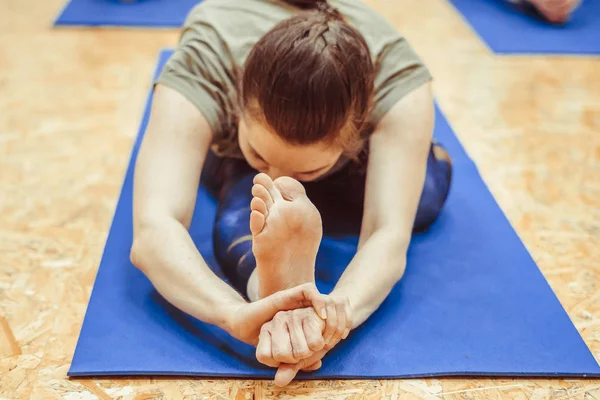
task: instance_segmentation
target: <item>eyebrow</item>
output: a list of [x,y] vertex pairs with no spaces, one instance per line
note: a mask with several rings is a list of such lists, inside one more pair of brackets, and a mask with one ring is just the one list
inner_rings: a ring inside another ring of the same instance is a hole
[[[312,170],[308,171],[296,172],[299,174],[310,174],[314,173],[319,172],[329,167],[330,166],[329,164],[322,167]],[[248,140],[248,145],[253,154],[262,161],[268,164],[269,164],[256,150],[250,143]]]

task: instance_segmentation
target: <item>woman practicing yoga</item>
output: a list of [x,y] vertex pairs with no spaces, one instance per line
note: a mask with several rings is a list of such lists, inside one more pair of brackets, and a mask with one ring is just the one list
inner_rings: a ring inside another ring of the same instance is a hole
[[[301,370],[318,370],[324,355],[378,308],[404,273],[411,233],[425,229],[436,219],[449,191],[452,165],[444,148],[433,142],[434,108],[429,72],[407,42],[388,21],[358,0],[313,1],[243,0],[206,0],[189,13],[178,47],[157,81],[150,120],[137,160],[134,188],[134,241],[131,252],[132,262],[147,275],[159,292],[175,306],[198,319],[219,326],[238,339],[255,346],[258,361],[278,369],[275,382],[284,386]],[[360,233],[358,251],[330,295],[320,295],[314,286],[316,255],[323,233]],[[234,289],[211,272],[188,233],[200,181],[219,198],[219,209],[214,231],[215,255]]]

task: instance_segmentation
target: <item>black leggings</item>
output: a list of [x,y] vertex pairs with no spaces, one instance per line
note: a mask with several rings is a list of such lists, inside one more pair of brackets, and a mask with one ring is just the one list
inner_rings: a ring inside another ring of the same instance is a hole
[[[248,279],[257,264],[251,250],[252,244],[249,222],[252,180],[258,172],[249,166],[245,160],[219,157],[209,151],[202,173],[202,183],[219,199],[219,206],[214,228],[214,245],[215,255],[223,271],[232,285],[245,296]],[[318,181],[303,183],[309,198],[321,213],[324,235],[351,234],[359,234],[362,219],[366,177],[366,165],[368,158],[368,152],[364,152],[357,162],[350,162],[339,171]],[[414,232],[425,231],[437,218],[449,191],[452,171],[450,162],[445,160],[437,160],[433,153],[433,144],[428,159],[426,180],[415,220]]]

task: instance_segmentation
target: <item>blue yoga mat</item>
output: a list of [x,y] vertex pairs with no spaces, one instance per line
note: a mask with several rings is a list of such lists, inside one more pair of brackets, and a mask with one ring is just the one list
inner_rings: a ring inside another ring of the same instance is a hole
[[518,7],[505,0],[450,0],[451,2],[491,50],[499,54],[570,54],[593,55],[600,54],[600,0],[584,0],[579,8],[574,12],[570,21],[565,25],[553,25],[546,22],[532,12],[523,12],[523,7]]
[[187,15],[192,8],[202,0],[78,0],[70,0],[56,20],[54,25],[81,26],[158,27],[178,27],[182,26]]
[[[542,275],[484,184],[475,166],[459,143],[439,110],[437,114],[436,136],[447,148],[454,159],[455,179],[445,210],[429,232],[415,237],[410,248],[405,276],[376,313],[324,359],[323,368],[316,373],[299,375],[300,379],[331,378],[378,378],[467,375],[600,376],[600,368]],[[132,185],[134,162],[149,116],[150,98],[127,173],[70,370],[69,376],[132,375],[189,375],[211,377],[270,378],[275,372],[259,364],[254,358],[254,348],[229,337],[223,330],[200,322],[170,306],[154,289],[144,275],[129,263],[129,251],[132,240]],[[355,252],[357,237],[324,238],[317,260],[317,279],[321,291],[330,290]],[[198,248],[213,268],[218,271],[212,251],[212,227],[216,209],[215,200],[201,187],[190,232]],[[166,51],[161,54],[159,70],[171,53]]]

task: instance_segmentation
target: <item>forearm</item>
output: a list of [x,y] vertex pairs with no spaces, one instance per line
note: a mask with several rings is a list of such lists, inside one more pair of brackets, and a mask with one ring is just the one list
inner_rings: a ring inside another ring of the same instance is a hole
[[131,253],[132,262],[145,273],[159,293],[174,306],[200,320],[217,326],[230,332],[229,320],[234,310],[245,303],[243,298],[210,270],[194,244],[186,228],[175,219],[164,218],[137,230]]
[[348,297],[352,310],[352,329],[359,326],[374,313],[388,295],[394,286],[402,278],[406,264],[406,256],[410,235],[405,236],[397,232],[388,231],[380,228],[366,239],[347,268],[332,293]]
[[359,250],[341,278],[334,291],[349,297],[352,308],[354,327],[360,325],[379,307],[402,276],[406,266],[406,256],[418,206],[424,186],[428,156],[431,145],[434,116],[433,99],[430,84],[425,84],[398,101],[380,122],[370,139],[370,145],[364,211]]

